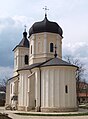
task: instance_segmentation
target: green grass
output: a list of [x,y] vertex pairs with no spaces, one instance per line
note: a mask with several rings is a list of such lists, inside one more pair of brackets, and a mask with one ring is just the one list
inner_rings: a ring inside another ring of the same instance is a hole
[[26,116],[87,116],[88,115],[88,111],[87,113],[83,113],[71,114],[57,114],[51,113],[53,114],[49,113],[51,114],[44,114],[36,113],[38,114],[32,113],[14,113],[14,114]]

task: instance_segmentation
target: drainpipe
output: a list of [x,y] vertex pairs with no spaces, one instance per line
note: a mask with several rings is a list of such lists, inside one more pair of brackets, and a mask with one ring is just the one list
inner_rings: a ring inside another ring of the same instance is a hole
[[29,70],[32,75],[32,73],[31,68],[30,70]]
[[39,112],[41,112],[41,70],[39,66],[40,76],[40,103]]
[[16,108],[18,111],[18,104],[19,106],[18,101],[18,100],[19,88],[19,72],[17,70],[18,76],[18,87],[17,98],[17,103]]

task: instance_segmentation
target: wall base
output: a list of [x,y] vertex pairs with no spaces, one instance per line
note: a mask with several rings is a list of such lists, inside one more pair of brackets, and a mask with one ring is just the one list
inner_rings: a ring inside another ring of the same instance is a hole
[[78,108],[77,107],[73,108],[58,108],[54,107],[56,108],[41,108],[41,112],[73,112],[78,111]]
[[73,108],[60,108],[54,107],[44,108],[40,107],[42,108],[36,107],[35,108],[35,109],[30,107],[20,106],[18,106],[18,110],[21,111],[29,111],[34,110],[36,112],[41,112],[39,111],[44,112],[73,112],[78,111],[78,108],[77,107]]
[[25,106],[18,106],[18,110],[21,111],[25,111]]
[[21,111],[30,111],[35,109],[36,108],[24,106],[18,106],[18,110]]

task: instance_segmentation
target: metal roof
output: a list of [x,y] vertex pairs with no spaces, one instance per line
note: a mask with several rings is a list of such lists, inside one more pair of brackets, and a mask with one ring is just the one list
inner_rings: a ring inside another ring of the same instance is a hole
[[27,32],[23,32],[23,37],[21,41],[13,50],[13,51],[18,47],[24,47],[29,48],[29,42],[27,38]]
[[50,66],[71,66],[76,67],[76,66],[71,64],[67,62],[62,60],[62,59],[56,57],[52,59],[42,65],[41,66],[41,67]]
[[44,20],[39,22],[35,22],[29,30],[29,37],[33,34],[37,33],[46,32],[54,33],[58,34],[62,37],[63,32],[61,28],[56,22],[52,22],[47,19],[47,16],[45,16]]
[[34,68],[41,67],[54,66],[65,66],[78,67],[76,66],[71,64],[65,61],[63,61],[63,60],[56,57],[54,58],[53,58],[41,63],[36,63],[25,67],[18,70],[18,71],[25,70],[29,70]]

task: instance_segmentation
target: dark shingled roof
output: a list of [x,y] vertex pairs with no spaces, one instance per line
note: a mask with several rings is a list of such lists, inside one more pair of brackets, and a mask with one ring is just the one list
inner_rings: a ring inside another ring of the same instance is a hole
[[24,32],[23,34],[23,38],[19,44],[18,46],[21,46],[29,48],[29,42],[27,38],[27,32]]
[[18,71],[25,70],[29,70],[34,68],[41,67],[54,66],[65,66],[78,67],[76,66],[71,64],[65,61],[63,61],[63,60],[56,57],[57,58],[53,58],[44,62],[40,63],[36,63],[25,67],[18,70]]
[[35,22],[29,30],[29,37],[33,34],[37,33],[46,32],[54,33],[58,34],[62,37],[63,32],[61,28],[56,22],[52,22],[47,19],[47,16],[45,16],[44,20],[39,22]]
[[41,67],[50,66],[71,66],[76,67],[76,66],[69,63],[65,61],[63,61],[63,60],[56,57],[52,59],[45,63],[41,65]]
[[29,42],[27,38],[27,32],[25,32],[27,31],[23,32],[23,37],[21,41],[13,50],[13,51],[18,47],[24,47],[29,48]]
[[39,67],[41,63],[36,63],[22,68],[20,69],[18,69],[18,71],[23,70],[28,70],[32,69],[36,67]]
[[19,74],[17,75],[12,77],[7,80],[10,81],[10,80],[19,76]]

